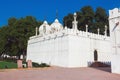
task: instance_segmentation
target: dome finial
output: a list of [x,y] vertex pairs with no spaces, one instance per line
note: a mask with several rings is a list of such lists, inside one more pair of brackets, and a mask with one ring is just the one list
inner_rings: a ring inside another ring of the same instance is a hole
[[58,10],[56,10],[56,20],[58,17]]
[[44,22],[46,20],[46,16],[44,16]]

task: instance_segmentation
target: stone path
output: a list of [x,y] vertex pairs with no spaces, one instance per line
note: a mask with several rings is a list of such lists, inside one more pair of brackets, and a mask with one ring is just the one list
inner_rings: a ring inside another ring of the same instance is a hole
[[41,68],[35,69],[21,69],[5,70],[0,70],[0,80],[120,80],[120,74],[115,74],[108,72],[102,70],[106,70],[105,69],[101,69],[100,71],[100,69],[90,68],[66,68],[50,67],[52,68],[47,68],[39,69]]

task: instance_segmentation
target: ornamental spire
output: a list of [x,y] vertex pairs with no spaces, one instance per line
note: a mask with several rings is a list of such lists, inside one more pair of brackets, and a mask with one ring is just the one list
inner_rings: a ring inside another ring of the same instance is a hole
[[58,17],[58,10],[56,10],[56,20]]
[[77,31],[77,27],[78,21],[76,20],[77,18],[77,14],[75,12],[74,14],[73,18],[74,16],[74,21],[72,22],[73,26],[73,28],[76,32]]

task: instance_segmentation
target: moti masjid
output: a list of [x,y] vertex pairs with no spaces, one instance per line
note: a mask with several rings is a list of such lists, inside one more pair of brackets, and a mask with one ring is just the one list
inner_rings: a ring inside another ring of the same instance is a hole
[[74,19],[72,23],[72,29],[68,29],[67,26],[63,27],[63,25],[58,21],[60,20],[56,19],[55,20],[50,26],[45,20],[43,23],[39,28],[39,34],[38,31],[37,27],[36,29],[36,35],[29,38],[28,42],[27,51],[27,60],[32,60],[32,62],[43,63],[44,63],[48,64],[52,66],[67,67],[71,68],[72,67],[88,67],[92,64],[91,63],[98,61],[108,65],[111,65],[112,71],[114,73],[120,73],[120,62],[117,61],[120,61],[120,19],[120,9],[116,8],[112,9],[114,10],[109,10],[109,19],[108,17],[109,22],[109,26],[110,36],[107,36],[107,26],[105,26],[105,28],[104,35],[100,35],[99,32],[100,31],[98,28],[98,34],[96,34],[88,32],[88,29],[89,25],[86,25],[86,31],[80,31],[77,29],[77,25],[78,21],[76,19],[78,14],[74,13]]

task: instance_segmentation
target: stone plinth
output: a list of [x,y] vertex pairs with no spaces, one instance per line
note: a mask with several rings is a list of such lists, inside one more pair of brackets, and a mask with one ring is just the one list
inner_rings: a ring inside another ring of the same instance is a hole
[[22,64],[22,60],[17,60],[17,64],[18,68],[23,68]]
[[28,60],[27,63],[28,68],[32,68],[32,61],[30,60]]

